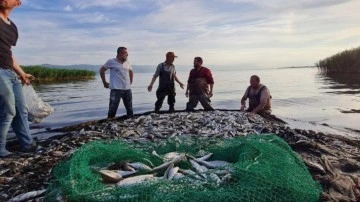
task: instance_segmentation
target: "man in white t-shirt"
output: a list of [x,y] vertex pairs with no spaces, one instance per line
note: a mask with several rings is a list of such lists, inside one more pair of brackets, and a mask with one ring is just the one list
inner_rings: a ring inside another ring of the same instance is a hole
[[[100,74],[103,84],[105,88],[111,88],[109,105],[108,118],[114,118],[116,114],[121,98],[123,99],[124,105],[126,109],[128,117],[133,115],[131,85],[133,81],[133,74],[132,67],[127,60],[128,55],[127,48],[123,47],[119,47],[117,50],[117,54],[116,58],[110,59],[102,66],[100,70]],[[110,69],[110,83],[107,82],[105,76],[105,71]]]

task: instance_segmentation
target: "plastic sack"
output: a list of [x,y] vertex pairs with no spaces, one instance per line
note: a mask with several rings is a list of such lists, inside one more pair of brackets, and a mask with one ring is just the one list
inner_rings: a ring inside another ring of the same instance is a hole
[[32,85],[24,85],[23,88],[24,95],[26,104],[28,109],[28,120],[31,122],[36,123],[40,123],[43,119],[51,114],[54,110],[49,104],[44,102],[36,93]]

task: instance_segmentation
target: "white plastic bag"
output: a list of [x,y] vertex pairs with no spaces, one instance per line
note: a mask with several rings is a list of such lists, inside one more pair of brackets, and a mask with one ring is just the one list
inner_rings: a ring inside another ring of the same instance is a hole
[[33,85],[24,85],[23,88],[24,95],[26,104],[28,109],[28,120],[31,122],[36,123],[40,123],[43,119],[51,114],[54,110],[49,104],[44,102],[36,93],[32,86]]

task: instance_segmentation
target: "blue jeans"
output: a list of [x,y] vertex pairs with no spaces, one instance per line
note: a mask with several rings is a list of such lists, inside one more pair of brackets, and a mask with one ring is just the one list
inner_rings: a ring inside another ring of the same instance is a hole
[[25,101],[23,93],[22,84],[16,73],[11,70],[5,69],[0,68],[0,156],[4,156],[8,153],[5,147],[6,147],[7,134],[11,125],[23,149],[29,149],[34,141],[30,133],[28,118],[28,112]]
[[108,118],[114,118],[116,114],[121,98],[123,99],[124,105],[126,109],[127,113],[128,117],[129,116],[133,115],[132,98],[132,93],[131,89],[127,90],[124,90],[112,89],[110,93],[110,100],[109,105]]

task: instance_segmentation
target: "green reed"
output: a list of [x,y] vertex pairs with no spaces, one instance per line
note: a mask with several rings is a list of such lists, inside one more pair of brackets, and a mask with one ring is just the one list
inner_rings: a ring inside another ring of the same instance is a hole
[[355,48],[348,50],[346,50],[324,59],[315,64],[320,70],[321,72],[326,73],[360,73],[360,47],[356,48]]
[[54,68],[50,68],[42,66],[22,66],[23,70],[27,73],[31,74],[36,77],[36,81],[39,82],[65,81],[80,80],[82,80],[94,78],[96,74],[96,72],[88,70],[74,69]]

